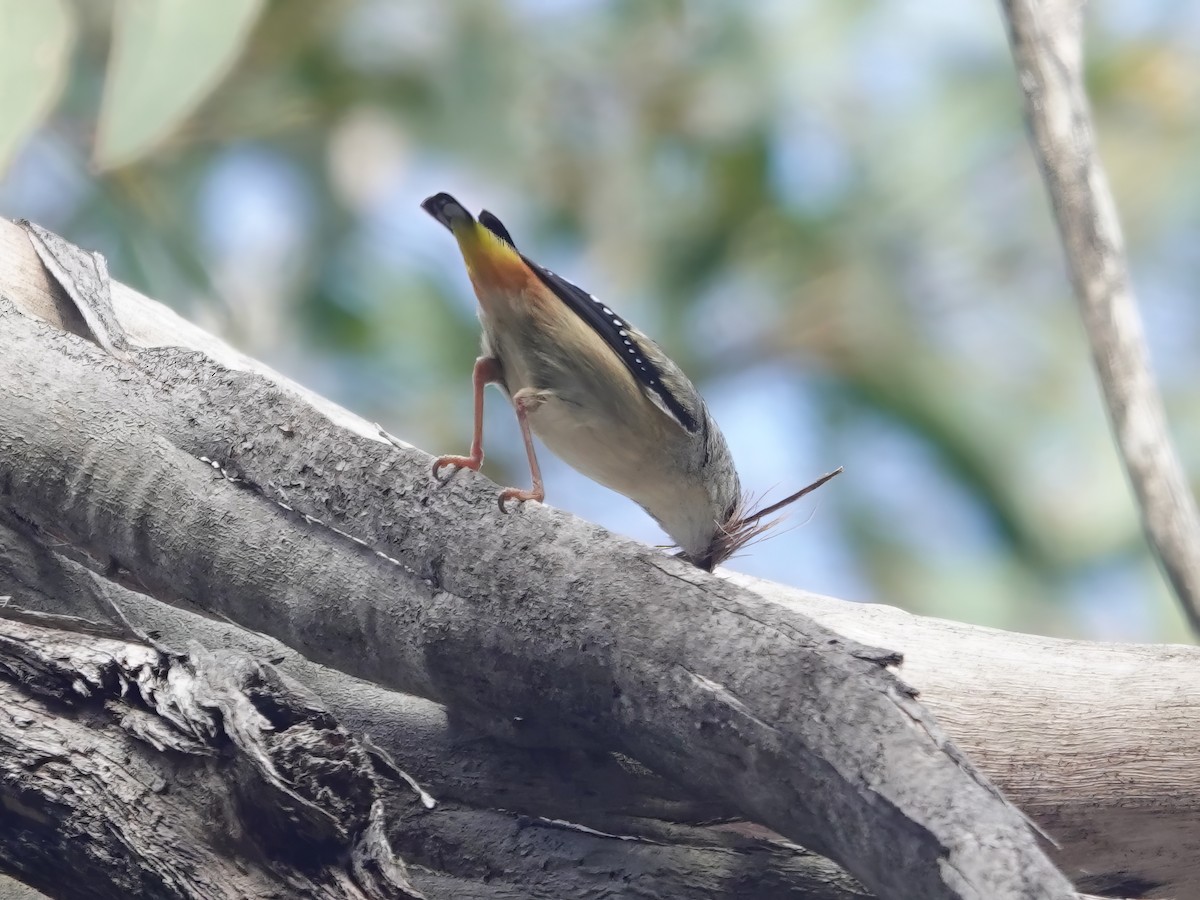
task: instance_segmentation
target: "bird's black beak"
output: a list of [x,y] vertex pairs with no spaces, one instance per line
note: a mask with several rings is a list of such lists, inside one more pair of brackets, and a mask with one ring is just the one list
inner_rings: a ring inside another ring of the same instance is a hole
[[472,215],[453,197],[447,193],[442,192],[431,196],[424,200],[421,205],[424,210],[445,227],[453,232],[455,225],[474,222]]

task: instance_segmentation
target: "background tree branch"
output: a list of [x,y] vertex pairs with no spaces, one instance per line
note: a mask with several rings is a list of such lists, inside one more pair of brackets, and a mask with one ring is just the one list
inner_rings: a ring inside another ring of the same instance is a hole
[[1033,146],[1052,205],[1118,450],[1135,492],[1147,540],[1159,560],[1194,632],[1200,636],[1200,517],[1187,475],[1173,445],[1163,403],[1152,373],[1141,319],[1130,280],[1124,242],[1113,196],[1097,151],[1083,73],[1083,3],[1078,0],[1001,0]]

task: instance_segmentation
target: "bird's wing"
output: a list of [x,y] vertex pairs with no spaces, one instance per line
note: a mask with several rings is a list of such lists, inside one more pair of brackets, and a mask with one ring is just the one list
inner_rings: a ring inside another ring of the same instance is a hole
[[696,433],[701,426],[697,413],[681,396],[691,386],[682,373],[653,342],[602,302],[576,285],[522,255],[523,259],[546,286],[602,338],[617,355],[650,398],[689,432]]
[[[549,290],[586,323],[617,355],[650,399],[689,433],[697,433],[704,425],[704,411],[698,408],[698,394],[681,370],[661,350],[656,344],[591,294],[521,253],[521,258]],[[479,223],[516,250],[514,240],[497,216],[485,210],[480,213]]]

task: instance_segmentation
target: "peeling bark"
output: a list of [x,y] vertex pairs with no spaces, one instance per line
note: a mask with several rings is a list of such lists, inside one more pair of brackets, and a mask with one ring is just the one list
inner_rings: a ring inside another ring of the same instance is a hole
[[[345,732],[316,697],[268,666],[239,651],[207,652],[195,644],[187,656],[148,646],[116,629],[69,618],[7,610],[0,645],[0,801],[7,813],[0,831],[0,856],[11,870],[55,897],[274,897],[281,888],[290,897],[587,897],[597,884],[621,883],[621,897],[742,897],[865,900],[868,896],[832,864],[803,850],[767,840],[685,828],[653,838],[609,835],[551,819],[479,809],[443,799],[434,801],[370,742]],[[417,865],[408,872],[396,852]]]
[[285,884],[289,896],[301,898],[417,898],[402,862],[392,852],[383,828],[385,805],[413,803],[412,791],[385,790],[364,749],[327,715],[316,699],[245,655],[194,647],[186,657],[167,654],[119,635],[113,630],[42,615],[15,617],[8,611],[0,638],[0,800],[6,821],[0,829],[0,854],[14,873],[55,897],[264,897]]

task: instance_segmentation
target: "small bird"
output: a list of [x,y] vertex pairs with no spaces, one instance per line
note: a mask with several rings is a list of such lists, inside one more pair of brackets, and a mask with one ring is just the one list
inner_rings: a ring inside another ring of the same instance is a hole
[[728,446],[697,389],[653,341],[595,297],[521,253],[499,218],[484,210],[477,220],[448,193],[427,197],[421,207],[455,236],[479,302],[483,350],[474,367],[474,433],[469,456],[440,456],[433,464],[434,477],[446,466],[479,470],[484,456],[482,442],[484,387],[497,382],[511,400],[522,432],[532,476],[532,489],[506,488],[498,497],[502,512],[507,501],[543,501],[545,492],[531,434],[537,434],[550,450],[578,471],[639,503],[680,547],[680,557],[709,571],[774,524],[763,519],[840,474],[840,468],[772,506],[750,513]]

